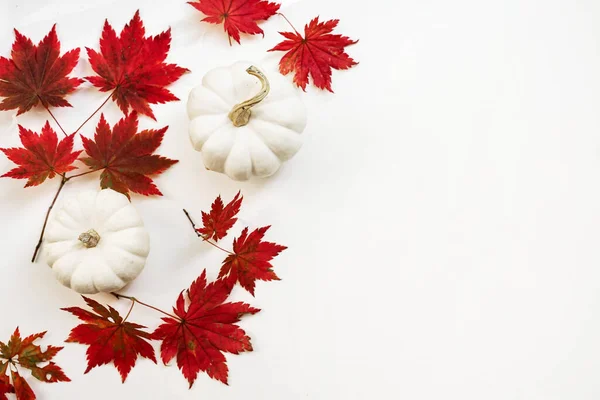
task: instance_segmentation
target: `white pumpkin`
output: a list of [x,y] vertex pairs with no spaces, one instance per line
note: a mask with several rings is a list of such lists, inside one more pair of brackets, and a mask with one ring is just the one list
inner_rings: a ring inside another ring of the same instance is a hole
[[228,67],[219,67],[208,72],[204,77],[201,85],[193,89],[189,96],[187,105],[188,115],[191,121],[189,131],[191,141],[195,149],[201,152],[206,169],[227,174],[233,180],[246,180],[253,176],[266,177],[275,173],[283,163],[295,155],[302,145],[301,134],[306,125],[306,110],[293,85],[277,73],[267,79],[261,71],[247,62],[238,62]]
[[144,268],[149,250],[149,236],[138,213],[126,196],[110,189],[98,191],[86,191],[65,200],[63,205],[48,223],[44,248],[48,264],[52,268],[56,278],[64,285],[82,294],[91,294],[99,292],[112,292],[120,289],[137,277]]

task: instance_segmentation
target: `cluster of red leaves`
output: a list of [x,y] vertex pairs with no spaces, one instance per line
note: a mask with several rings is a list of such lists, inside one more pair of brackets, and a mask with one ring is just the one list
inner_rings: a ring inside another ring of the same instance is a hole
[[[150,177],[162,173],[177,161],[153,154],[161,144],[167,127],[156,130],[144,130],[138,133],[138,112],[155,118],[148,104],[179,100],[164,87],[174,82],[188,69],[164,62],[170,47],[171,36],[170,29],[154,37],[145,37],[145,30],[138,11],[118,36],[106,20],[100,43],[100,53],[88,48],[89,61],[95,72],[99,75],[85,78],[102,91],[112,91],[111,95],[126,116],[117,123],[112,130],[102,115],[93,140],[82,136],[83,146],[88,155],[80,160],[94,171],[101,171],[100,184],[102,188],[111,188],[127,195],[131,192],[147,195],[162,195]],[[78,61],[79,49],[73,50],[60,57],[60,45],[54,26],[50,33],[36,46],[17,31],[11,60],[0,57],[0,96],[6,97],[0,105],[0,109],[18,108],[20,114],[40,103],[44,106],[71,106],[63,97],[74,90],[84,80],[67,77]],[[23,148],[0,149],[17,167],[1,176],[19,179],[28,179],[26,187],[38,185],[58,174],[67,179],[66,173],[77,168],[73,165],[82,151],[73,151],[74,134],[67,136],[59,142],[55,131],[46,123],[39,135],[19,125],[20,137]]]
[[[223,263],[218,280],[207,282],[206,270],[185,290],[180,293],[171,314],[129,297],[133,306],[137,303],[159,311],[168,316],[162,318],[162,323],[150,334],[143,325],[127,322],[131,309],[124,319],[111,305],[106,307],[89,298],[83,297],[91,311],[76,307],[62,309],[73,314],[84,322],[73,329],[67,341],[87,345],[88,372],[94,367],[113,362],[124,382],[139,356],[156,362],[154,351],[148,340],[160,341],[160,357],[165,365],[174,359],[191,387],[201,371],[212,378],[227,384],[228,374],[225,353],[236,354],[252,351],[251,338],[237,324],[244,315],[257,314],[260,310],[242,302],[227,302],[236,282],[254,295],[255,280],[279,280],[272,270],[271,260],[286,247],[261,241],[268,227],[262,227],[248,234],[248,228],[244,228],[240,236],[234,240],[233,249]],[[232,201],[225,206],[220,196],[213,202],[210,213],[203,212],[203,226],[195,230],[199,236],[213,244],[212,239],[216,240],[225,237],[236,221],[242,200],[239,192]]]
[[[345,36],[332,33],[340,20],[334,19],[322,23],[317,16],[304,28],[304,37],[293,28],[295,32],[280,32],[286,39],[268,51],[286,51],[279,64],[279,70],[284,75],[294,71],[293,82],[305,91],[308,83],[308,76],[312,76],[313,84],[318,88],[333,92],[331,85],[331,77],[332,69],[341,70],[347,69],[357,64],[345,51],[345,47],[358,42]],[[240,32],[253,35],[264,33],[257,23],[268,19],[279,11],[280,4],[270,2],[262,0],[199,0],[188,3],[206,16],[202,21],[214,24],[222,24],[231,44],[231,37],[240,44]]]
[[[129,196],[129,191],[145,195],[162,195],[150,177],[160,174],[178,161],[153,154],[161,144],[167,127],[156,130],[145,130],[138,132],[138,113],[132,112],[117,123],[112,130],[102,115],[96,130],[94,140],[81,136],[87,157],[79,159],[90,168],[90,172],[101,171],[100,184],[102,188],[110,188]],[[48,178],[52,178],[56,175],[66,176],[65,173],[76,169],[73,164],[82,151],[73,151],[73,135],[69,135],[59,142],[55,131],[46,123],[40,135],[19,126],[23,148],[1,148],[8,158],[19,166],[1,176],[19,179],[28,179],[26,187],[38,185]]]
[[[19,368],[29,369],[33,377],[43,382],[51,383],[58,382],[66,382],[71,381],[64,373],[60,367],[51,361],[54,357],[63,347],[58,347],[50,346],[44,351],[37,345],[33,342],[43,337],[46,332],[36,334],[21,338],[18,327],[11,337],[7,344],[0,341],[0,400],[8,400],[7,393],[15,393],[17,400],[35,400],[36,396],[27,382],[19,373]],[[43,363],[47,364],[43,366],[39,366]],[[8,375],[10,370],[10,378]]]
[[[103,91],[112,91],[111,96],[125,115],[131,109],[154,119],[154,114],[148,105],[179,100],[164,87],[176,81],[188,70],[173,64],[164,63],[170,48],[171,34],[169,30],[153,37],[145,37],[145,29],[138,11],[118,36],[107,20],[105,22],[100,42],[100,52],[87,48],[89,63],[98,75],[84,78]],[[72,50],[60,57],[60,46],[55,27],[49,33],[36,47],[31,40],[15,30],[15,41],[12,48],[11,59],[0,57],[0,96],[4,98],[0,105],[0,110],[18,109],[18,115],[41,103],[46,109],[50,106],[63,107],[72,105],[63,98],[75,90],[84,80],[77,78],[68,77],[79,60],[79,49]]]

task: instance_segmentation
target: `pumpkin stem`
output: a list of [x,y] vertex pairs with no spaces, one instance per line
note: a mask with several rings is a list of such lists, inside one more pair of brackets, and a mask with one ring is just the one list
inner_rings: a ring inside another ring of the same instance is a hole
[[81,241],[86,248],[92,248],[96,247],[101,238],[99,234],[93,229],[91,229],[79,235],[78,240]]
[[264,74],[259,69],[254,66],[251,66],[245,70],[247,73],[256,77],[260,80],[262,87],[260,91],[255,96],[250,99],[235,105],[228,115],[234,126],[238,127],[247,125],[249,121],[252,107],[264,99],[268,94],[270,90],[270,85],[268,80]]

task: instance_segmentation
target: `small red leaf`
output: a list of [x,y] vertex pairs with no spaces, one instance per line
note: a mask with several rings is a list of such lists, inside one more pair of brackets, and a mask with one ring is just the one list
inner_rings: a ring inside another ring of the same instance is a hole
[[54,25],[50,32],[36,47],[31,40],[15,30],[15,41],[12,48],[11,59],[0,57],[0,96],[5,98],[0,104],[0,110],[18,109],[18,115],[26,112],[40,103],[45,106],[68,107],[72,105],[63,98],[74,90],[84,81],[78,78],[67,78],[79,60],[79,49],[72,50],[60,57],[60,45]]
[[316,87],[333,92],[331,85],[331,75],[332,69],[341,70],[347,69],[357,64],[345,51],[345,47],[358,42],[345,36],[331,33],[340,21],[336,19],[320,23],[317,16],[305,28],[304,38],[297,32],[280,32],[286,39],[268,51],[286,51],[279,64],[279,70],[284,75],[294,71],[294,83],[305,91],[308,80],[308,75],[312,77],[313,83]]
[[129,191],[145,195],[162,195],[149,176],[160,174],[179,161],[153,154],[161,144],[167,127],[157,130],[144,130],[138,133],[138,122],[137,113],[133,112],[119,121],[112,130],[102,115],[93,140],[82,136],[83,146],[88,156],[81,159],[90,169],[95,170],[103,169],[101,176],[101,187],[113,189],[129,196]]
[[94,312],[89,311],[78,307],[64,308],[62,310],[69,312],[85,322],[72,329],[67,341],[88,345],[87,354],[88,365],[85,374],[95,367],[113,362],[124,382],[137,360],[138,355],[151,360],[156,363],[154,349],[146,339],[151,339],[150,334],[142,330],[145,326],[125,321],[115,309],[110,306],[107,308],[90,298],[82,296],[88,305]]
[[272,269],[271,260],[288,247],[269,242],[263,242],[262,240],[265,234],[270,227],[266,226],[255,230],[248,234],[248,228],[244,229],[239,238],[235,239],[233,243],[234,254],[229,255],[225,260],[222,266],[219,274],[219,278],[223,278],[227,276],[232,283],[239,282],[241,286],[254,296],[255,281],[260,280],[265,281],[280,280]]
[[90,64],[98,76],[85,77],[87,80],[104,92],[112,91],[112,97],[124,114],[128,114],[130,108],[137,112],[155,119],[153,112],[149,105],[180,100],[164,87],[177,81],[188,69],[164,62],[170,49],[171,35],[170,29],[152,37],[145,37],[145,29],[138,11],[118,36],[106,19],[100,41],[100,52],[87,48],[88,55]]
[[28,179],[26,187],[39,185],[48,178],[52,178],[57,174],[63,174],[69,171],[76,169],[73,164],[82,151],[73,151],[74,134],[66,137],[59,142],[56,134],[47,121],[40,135],[39,135],[19,125],[20,138],[24,148],[4,148],[0,149],[12,161],[19,166],[2,175],[2,177],[9,177],[17,179]]
[[207,284],[205,270],[201,275],[190,287],[186,292],[188,303],[186,307],[186,297],[181,293],[174,308],[174,313],[180,319],[168,318],[163,318],[163,322],[152,335],[154,339],[162,341],[161,348],[161,356],[163,363],[167,363],[176,357],[177,364],[191,387],[200,371],[205,372],[212,378],[227,384],[228,372],[224,352],[236,354],[247,351],[252,351],[251,339],[235,323],[240,321],[241,317],[247,314],[254,314],[261,311],[242,302],[230,303],[224,303],[231,291],[232,286],[228,282],[220,280]]
[[243,198],[240,192],[238,192],[234,199],[225,206],[220,196],[213,202],[210,213],[202,212],[203,227],[196,230],[207,239],[214,239],[216,242],[226,236],[229,229],[234,225],[237,220],[236,216],[240,210],[241,205]]
[[199,0],[195,2],[187,2],[206,16],[202,21],[214,24],[219,24],[223,23],[225,32],[227,33],[231,45],[231,37],[240,44],[240,32],[253,35],[258,34],[264,35],[263,30],[258,26],[257,21],[267,20],[279,10],[280,4],[270,2],[261,0]]

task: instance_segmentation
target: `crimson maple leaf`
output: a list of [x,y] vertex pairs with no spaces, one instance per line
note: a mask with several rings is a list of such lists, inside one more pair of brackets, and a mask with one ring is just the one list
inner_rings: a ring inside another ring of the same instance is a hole
[[[17,368],[25,368],[30,370],[33,377],[43,382],[53,383],[62,381],[65,382],[71,381],[64,373],[60,367],[51,361],[54,357],[63,347],[48,346],[47,351],[42,351],[40,346],[33,344],[35,340],[43,338],[46,332],[39,333],[22,338],[17,327],[7,344],[0,341],[0,399],[7,399],[6,393],[15,393],[17,400],[35,400],[36,396],[27,382],[19,373]],[[12,385],[10,384],[7,372],[9,365],[12,365],[11,372]],[[40,368],[39,363],[48,363],[44,366]]]
[[119,37],[106,19],[100,41],[100,53],[90,48],[86,48],[91,66],[99,76],[86,77],[87,80],[104,92],[112,91],[112,98],[126,115],[130,107],[135,111],[156,119],[149,105],[180,100],[164,87],[177,81],[188,69],[164,62],[170,49],[171,35],[170,29],[152,37],[145,37],[145,29],[138,10],[131,21],[124,27]]
[[94,312],[77,307],[63,308],[62,310],[69,312],[85,322],[72,329],[66,341],[89,345],[86,353],[88,362],[85,374],[95,367],[110,363],[111,361],[119,372],[124,382],[137,360],[138,356],[149,359],[156,363],[154,349],[146,339],[151,339],[150,334],[142,330],[144,326],[130,322],[126,322],[114,308],[110,306],[107,308],[90,298],[82,296],[87,304]]
[[224,24],[224,30],[228,35],[231,46],[231,37],[240,44],[240,32],[250,34],[264,34],[263,30],[257,25],[256,21],[266,20],[279,11],[280,4],[270,2],[261,0],[199,0],[196,2],[187,2],[201,12],[207,16],[201,20],[213,24]]
[[68,107],[72,105],[63,98],[75,90],[84,80],[77,78],[67,78],[79,60],[79,49],[72,50],[60,57],[60,45],[54,25],[50,32],[37,46],[29,39],[15,29],[15,40],[12,47],[11,60],[0,56],[0,96],[5,98],[0,104],[0,110],[18,109],[17,115],[24,113],[40,103],[44,106]]
[[82,136],[83,146],[88,156],[80,159],[93,170],[103,169],[101,176],[101,187],[115,190],[129,196],[129,191],[145,195],[162,195],[149,176],[160,174],[179,161],[152,154],[161,144],[168,126],[157,130],[144,130],[138,133],[138,120],[137,113],[133,112],[116,123],[112,130],[102,114],[93,140]]
[[308,80],[308,74],[312,77],[313,83],[316,87],[333,92],[331,85],[331,75],[332,69],[343,70],[358,64],[345,52],[344,47],[358,43],[345,36],[331,33],[338,23],[337,19],[321,22],[316,17],[305,28],[304,38],[297,32],[280,32],[286,39],[268,51],[286,51],[279,64],[279,70],[284,75],[294,71],[294,83],[305,91]]
[[218,196],[212,205],[210,213],[202,212],[203,227],[196,230],[207,239],[213,239],[217,241],[227,235],[227,231],[234,225],[237,220],[235,217],[240,210],[240,208],[243,198],[240,192],[238,192],[234,199],[225,206],[220,196]]
[[39,135],[19,125],[20,140],[25,148],[1,148],[0,150],[12,161],[19,166],[1,176],[19,179],[29,179],[24,187],[35,186],[40,184],[48,178],[52,178],[57,174],[63,174],[76,168],[71,165],[75,162],[81,151],[73,151],[74,134],[63,138],[59,143],[56,133],[50,126],[47,121]]
[[279,278],[272,269],[271,260],[288,247],[269,242],[263,242],[262,239],[270,226],[255,229],[248,235],[248,228],[244,229],[239,238],[235,239],[233,243],[233,247],[234,253],[229,255],[225,260],[222,266],[219,274],[219,278],[223,278],[227,276],[231,283],[239,282],[241,286],[254,296],[255,280],[261,280],[266,281],[279,280]]
[[224,303],[231,291],[232,285],[222,279],[207,284],[205,270],[200,277],[193,282],[187,292],[188,306],[183,293],[180,294],[173,310],[178,319],[163,317],[163,322],[152,335],[154,339],[161,340],[161,360],[166,364],[176,357],[178,366],[191,387],[200,371],[204,371],[212,378],[227,384],[228,374],[228,369],[224,352],[236,354],[247,351],[252,351],[250,339],[242,329],[235,325],[245,314],[254,314],[261,311],[245,303],[240,302],[232,303]]

